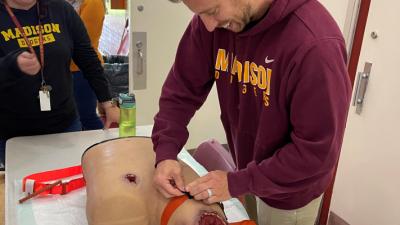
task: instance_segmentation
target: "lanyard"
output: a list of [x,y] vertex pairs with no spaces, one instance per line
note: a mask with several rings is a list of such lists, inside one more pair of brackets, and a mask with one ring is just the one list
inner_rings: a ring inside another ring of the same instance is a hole
[[[44,48],[44,44],[42,30],[42,26],[40,18],[40,13],[39,2],[37,2],[37,7],[39,31],[39,45],[40,51],[41,77],[42,81],[41,82],[41,89],[45,88],[46,84],[44,76]],[[35,55],[37,58],[37,56],[31,44],[26,35],[24,30],[22,29],[21,25],[13,12],[5,0],[4,4],[7,11],[13,22],[17,27],[24,39],[31,53]]]

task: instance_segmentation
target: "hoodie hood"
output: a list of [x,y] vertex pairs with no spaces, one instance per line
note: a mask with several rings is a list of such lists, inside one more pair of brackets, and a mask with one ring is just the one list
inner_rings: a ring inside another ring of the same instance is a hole
[[244,32],[239,34],[239,36],[243,36],[254,35],[260,32],[263,32],[268,29],[275,24],[279,22],[285,18],[289,15],[293,13],[305,3],[313,0],[274,0],[268,9],[268,12],[266,16],[253,27],[250,29]]

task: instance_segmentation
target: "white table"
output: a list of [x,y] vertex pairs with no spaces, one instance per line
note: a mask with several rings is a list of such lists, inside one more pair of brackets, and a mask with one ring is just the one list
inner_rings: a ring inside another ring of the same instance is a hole
[[[8,140],[6,146],[6,169],[5,192],[5,225],[17,225],[16,205],[18,200],[14,198],[13,182],[17,179],[21,179],[25,176],[34,173],[77,165],[81,165],[81,155],[87,148],[96,143],[106,140],[118,137],[118,129],[111,129],[106,131],[102,130],[87,131],[67,133],[13,138]],[[137,136],[150,136],[152,128],[151,124],[150,126],[137,126]]]

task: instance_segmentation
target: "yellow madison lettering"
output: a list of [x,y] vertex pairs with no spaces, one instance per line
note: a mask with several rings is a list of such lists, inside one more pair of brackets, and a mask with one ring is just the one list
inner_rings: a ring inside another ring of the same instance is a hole
[[266,71],[266,77],[263,77],[264,80],[265,78],[265,84],[264,86],[264,81],[262,85],[260,85],[261,82],[259,81],[259,88],[265,90],[267,95],[270,95],[271,81],[272,73],[272,69],[267,68]]
[[26,36],[31,36],[32,35],[32,31],[30,27],[29,26],[25,26],[24,28],[23,26],[23,30]]
[[233,63],[232,61],[230,68],[231,66],[230,71],[233,76],[236,72],[236,62],[237,60],[236,55],[233,60]]
[[264,106],[267,107],[270,105],[270,99],[267,93],[266,92],[265,90],[263,93],[263,98]]
[[7,31],[1,31],[1,33],[3,36],[5,41],[9,41],[10,39],[14,39],[16,38],[12,31],[12,29],[8,29]]
[[259,68],[257,83],[259,88],[263,90],[265,90],[267,87],[267,73],[265,68],[261,65],[260,64]]
[[247,86],[248,85],[244,84],[242,86],[242,94],[246,94],[247,92]]
[[61,33],[60,30],[59,24],[57,24],[51,23],[52,29],[52,31],[57,33]]
[[[39,34],[39,25],[36,25],[35,28],[37,34]],[[41,29],[42,34],[43,33],[43,29]]]
[[51,33],[52,32],[52,28],[50,24],[44,24],[43,27],[45,33]]
[[[50,43],[55,42],[55,38],[53,34],[46,34],[48,35],[43,35],[43,43],[46,44]],[[28,39],[33,47],[36,46],[38,46],[40,44],[38,35],[37,37],[32,37],[28,38]],[[28,47],[24,39],[23,38],[19,38],[21,39],[18,39],[18,43],[21,48],[25,48]]]
[[18,39],[17,41],[20,47],[20,48],[24,48],[28,47],[28,46],[25,41],[25,40],[21,38],[22,39]]
[[44,42],[45,44],[53,42],[55,42],[55,38],[53,34],[48,34],[43,36]]
[[236,57],[235,56],[234,60],[231,70],[231,74],[234,75],[238,75],[238,77],[242,77],[243,67],[242,63],[238,61]]
[[[31,46],[35,46],[39,45],[39,41],[38,37],[31,37],[33,38],[28,38],[29,43],[30,41]],[[27,43],[26,43],[24,38],[20,38],[19,40],[18,38],[18,43],[21,48],[25,48],[28,47]]]
[[226,53],[225,49],[218,49],[218,51],[215,65],[215,69],[218,70],[225,71],[226,73],[228,66],[228,55]]
[[30,28],[32,31],[33,35],[37,35],[38,34],[36,29],[35,26],[30,26]]
[[220,75],[219,71],[216,70],[215,73],[215,78],[216,80],[219,79]]
[[15,28],[15,38],[19,38],[23,36],[22,35],[19,29],[17,28]]
[[[245,61],[244,68],[243,77],[243,83],[249,83],[249,67],[250,63],[249,61]],[[242,80],[242,76],[239,77],[239,82],[241,82]]]
[[252,62],[250,65],[250,82],[253,86],[257,85],[257,80],[258,74],[257,76],[258,70],[258,65],[256,63]]

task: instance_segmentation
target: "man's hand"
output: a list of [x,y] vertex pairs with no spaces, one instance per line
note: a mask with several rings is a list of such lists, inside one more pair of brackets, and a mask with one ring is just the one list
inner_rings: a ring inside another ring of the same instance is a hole
[[111,101],[106,101],[108,102],[104,102],[100,103],[100,105],[101,111],[105,112],[106,120],[105,119],[104,129],[108,129],[111,125],[113,122],[118,123],[119,123],[120,115],[120,111],[118,107],[114,105],[113,105]]
[[227,172],[218,170],[216,171],[211,171],[206,175],[195,180],[186,186],[185,190],[189,192],[197,200],[203,200],[206,204],[210,204],[227,200],[231,198],[228,187]]
[[182,191],[184,191],[184,185],[182,175],[182,170],[181,166],[178,161],[174,160],[165,160],[158,163],[155,172],[153,180],[155,185],[158,190],[164,197],[168,198],[176,196],[180,196],[183,195]]
[[41,66],[35,54],[30,53],[30,52],[25,51],[23,52],[17,56],[17,64],[20,70],[26,74],[33,76],[34,75],[38,74],[39,70],[40,70]]

